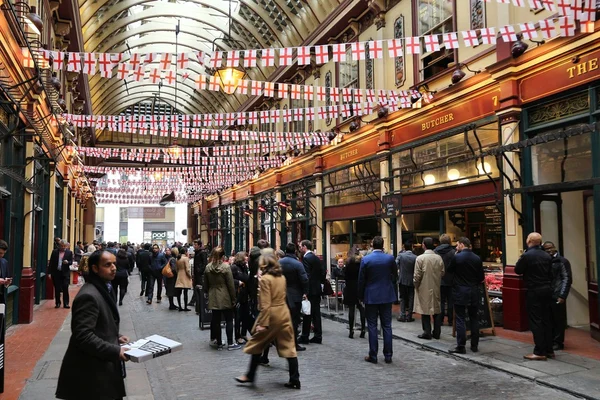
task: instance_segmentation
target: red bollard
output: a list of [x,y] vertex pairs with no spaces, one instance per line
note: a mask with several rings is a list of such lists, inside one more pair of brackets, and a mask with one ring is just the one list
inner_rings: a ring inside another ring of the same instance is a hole
[[23,269],[19,285],[19,309],[18,324],[31,323],[33,319],[34,293],[35,291],[35,277],[32,268],[28,267]]

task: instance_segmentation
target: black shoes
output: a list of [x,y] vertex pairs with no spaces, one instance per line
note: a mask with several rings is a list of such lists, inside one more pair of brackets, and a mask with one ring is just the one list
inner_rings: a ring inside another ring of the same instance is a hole
[[432,336],[424,333],[419,335],[418,334],[418,338],[427,340],[431,340],[432,338]]
[[181,311],[188,312],[192,310],[188,308],[184,308],[185,309],[181,309],[183,310]]
[[140,293],[139,297],[140,295],[140,297],[144,295],[145,291],[143,289]]
[[560,344],[556,343],[553,346],[553,350],[564,350],[564,344]]
[[248,383],[253,384],[253,380],[248,379],[248,378],[244,376],[242,377],[235,377],[234,379],[239,383],[245,384]]
[[60,306],[60,303],[59,303],[55,305],[55,308],[60,308],[61,304]]
[[267,358],[261,357],[259,363],[260,365],[265,366],[269,366],[269,359]]
[[285,387],[291,389],[301,389],[301,385],[300,381],[289,381],[288,383],[284,384]]
[[392,359],[391,357],[389,358],[385,358],[385,362],[386,364],[390,364],[392,363]]
[[314,337],[309,340],[309,343],[322,344],[322,338],[316,338]]
[[436,334],[432,335],[432,338],[438,340],[440,339],[440,334],[434,335]]
[[297,342],[299,344],[308,344],[311,342],[307,339],[309,338],[301,337],[300,337]]
[[305,351],[306,349],[307,348],[299,345],[296,345],[296,351]]
[[466,349],[463,347],[456,346],[456,347],[449,349],[449,353],[452,354],[466,354]]
[[122,306],[123,304],[123,302],[121,301],[119,301],[119,306]]
[[150,299],[149,299],[145,302],[148,304],[152,304],[152,300]]
[[350,330],[348,338],[349,337],[351,339],[353,339],[354,335],[354,333],[355,332],[351,331]]
[[373,358],[369,357],[371,356],[366,356],[364,359],[365,361],[370,363],[377,364],[377,360]]
[[358,337],[362,338],[365,338],[365,330],[361,330],[360,336]]
[[65,305],[64,308],[66,309],[70,309],[70,306],[69,305]]
[[477,353],[478,351],[478,347],[476,346],[471,346],[470,348],[473,353]]
[[173,305],[174,306],[169,306],[169,310],[177,310],[181,311],[182,309],[178,307]]
[[405,317],[397,317],[397,321],[401,322],[405,322],[407,321]]

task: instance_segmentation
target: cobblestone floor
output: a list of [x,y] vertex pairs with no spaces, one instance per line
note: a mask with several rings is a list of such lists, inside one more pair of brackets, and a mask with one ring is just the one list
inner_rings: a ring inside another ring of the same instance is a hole
[[256,388],[240,387],[232,378],[245,372],[250,357],[241,351],[217,351],[208,347],[209,331],[198,329],[198,318],[195,314],[167,310],[168,304],[163,296],[163,303],[147,305],[134,288],[138,288],[137,277],[133,278],[125,306],[121,308],[122,319],[130,319],[135,332],[122,332],[133,337],[143,337],[156,333],[184,343],[184,350],[144,363],[153,396],[135,396],[135,382],[128,382],[130,398],[153,398],[159,400],[184,399],[238,399],[257,398],[350,399],[368,398],[389,399],[400,397],[419,399],[459,399],[463,398],[508,399],[566,399],[573,398],[564,393],[501,372],[495,371],[444,355],[422,350],[409,344],[394,339],[394,364],[385,364],[381,355],[380,364],[373,365],[362,361],[368,350],[367,339],[348,339],[346,326],[340,323],[324,320],[324,341],[322,345],[311,344],[299,357],[302,391],[286,390],[282,385],[288,380],[286,359],[278,358],[275,351],[270,354],[271,366],[259,368]]

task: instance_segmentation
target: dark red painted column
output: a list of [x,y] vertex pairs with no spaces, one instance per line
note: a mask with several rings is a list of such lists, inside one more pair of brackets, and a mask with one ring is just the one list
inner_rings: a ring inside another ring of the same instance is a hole
[[34,294],[35,290],[35,277],[32,268],[24,268],[21,277],[19,284],[19,311],[18,324],[32,323],[33,318]]
[[529,330],[528,322],[528,318],[526,310],[526,296],[527,290],[524,285],[524,281],[522,277],[514,272],[514,266],[506,266],[504,274],[502,294],[503,304],[503,321],[505,329],[520,331],[525,331]]

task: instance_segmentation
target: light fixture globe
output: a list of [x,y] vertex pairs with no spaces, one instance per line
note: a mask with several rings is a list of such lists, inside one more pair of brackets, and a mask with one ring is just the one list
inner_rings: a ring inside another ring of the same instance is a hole
[[240,81],[246,77],[246,71],[240,68],[227,67],[225,68],[219,68],[215,71],[214,76],[218,80],[221,87],[224,92],[228,94],[233,94],[236,90],[239,85]]
[[458,180],[456,179],[460,178],[460,172],[456,169],[455,168],[448,170],[448,171],[447,175],[449,180]]
[[460,67],[460,65],[458,65],[452,75],[451,80],[453,84],[457,84],[459,82],[464,78],[466,74],[465,73]]
[[435,176],[432,174],[426,174],[423,179],[426,186],[429,186],[435,184],[436,180]]
[[492,169],[490,164],[488,162],[484,162],[482,166],[482,163],[480,162],[478,163],[477,164],[477,168],[479,175],[485,175],[490,174]]
[[31,6],[28,13],[26,18],[25,21],[28,27],[37,35],[41,35],[41,31],[43,30],[43,22],[41,18],[36,12],[36,8],[35,6]]

